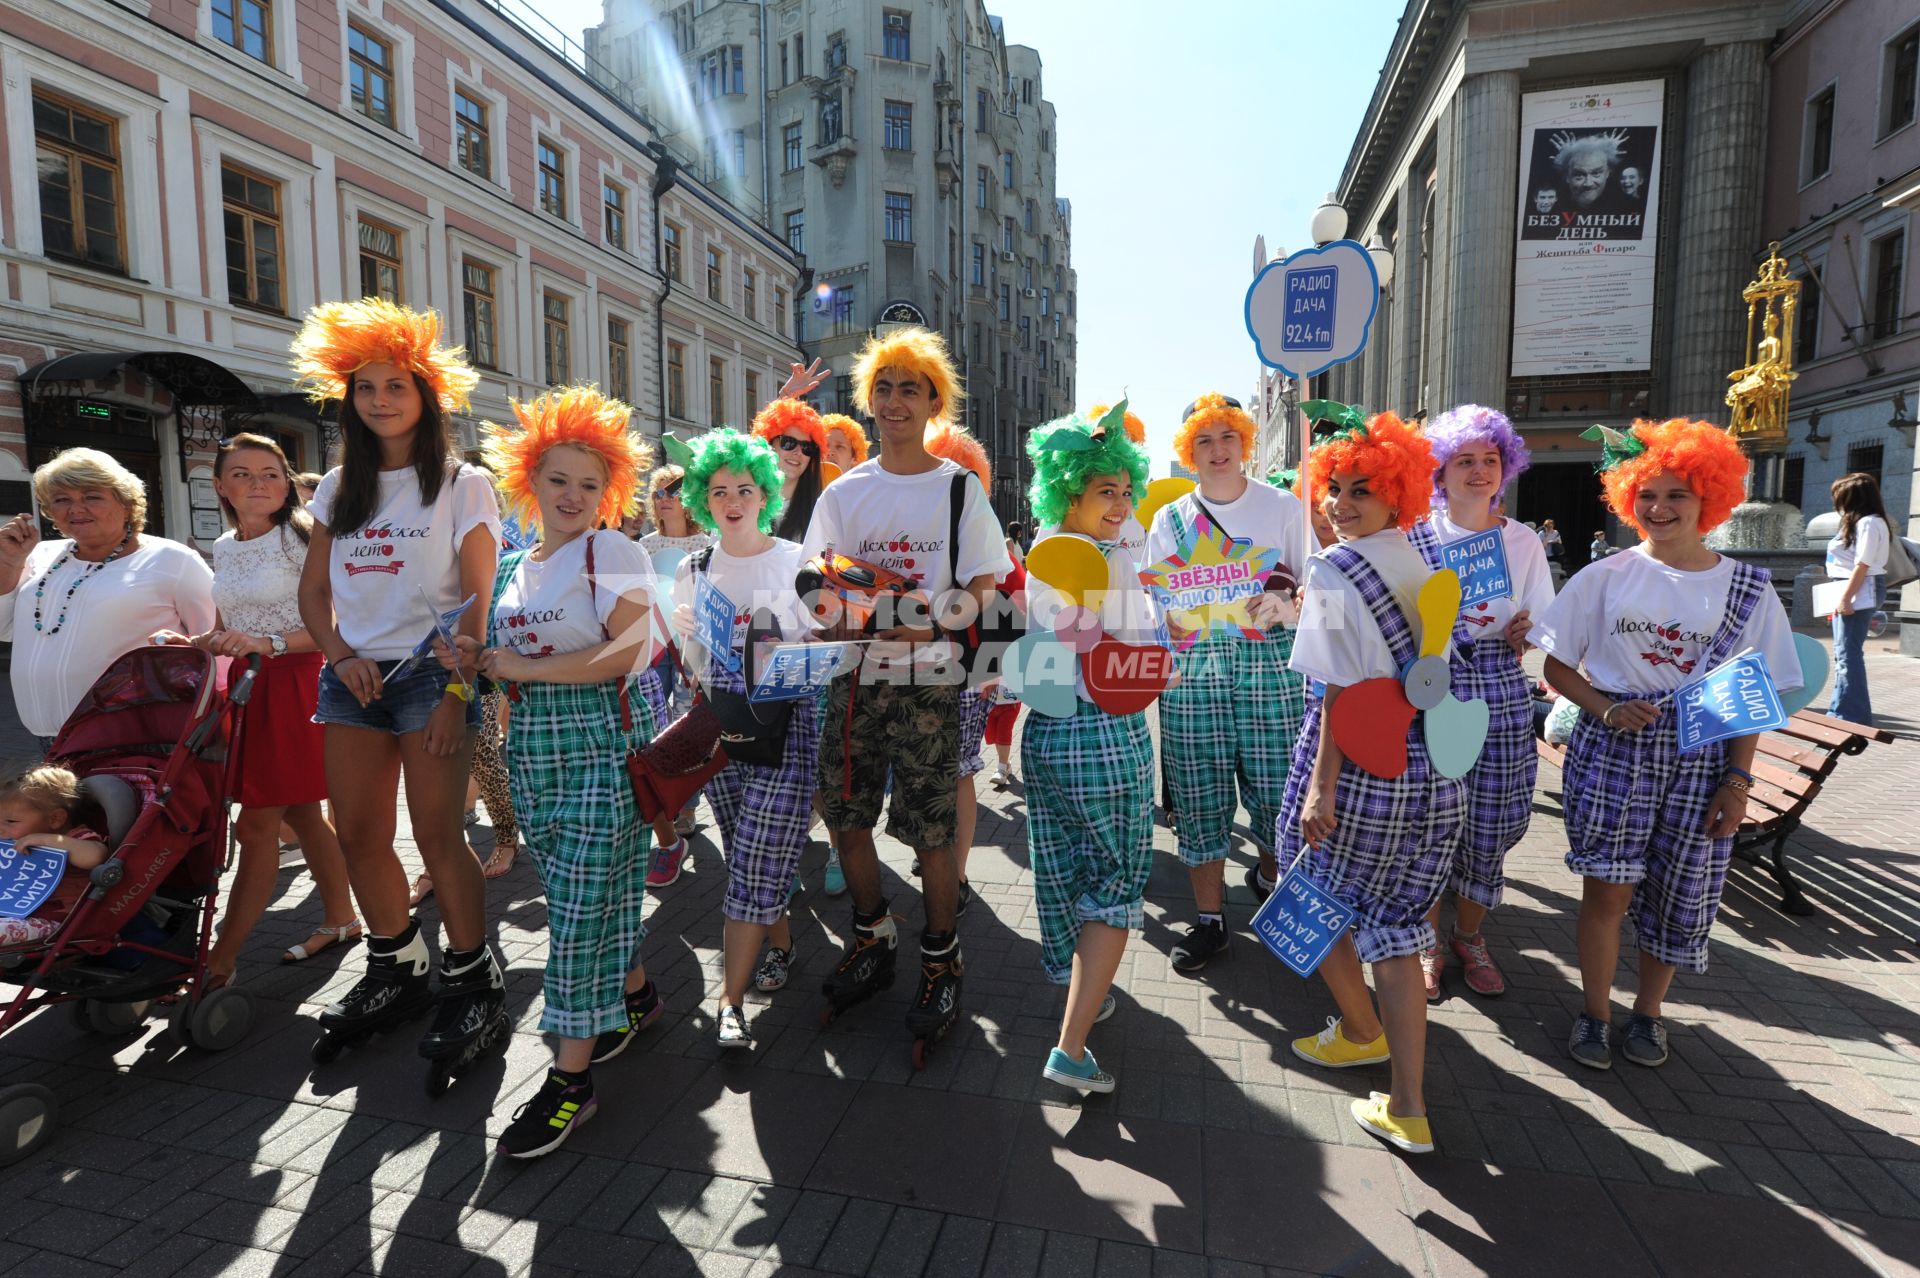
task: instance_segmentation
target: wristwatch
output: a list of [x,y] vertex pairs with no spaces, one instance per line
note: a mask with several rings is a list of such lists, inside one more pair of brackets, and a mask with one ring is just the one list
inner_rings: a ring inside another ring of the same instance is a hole
[[270,633],[266,637],[270,645],[272,655],[278,657],[286,655],[288,651],[288,644],[282,635],[275,633]]

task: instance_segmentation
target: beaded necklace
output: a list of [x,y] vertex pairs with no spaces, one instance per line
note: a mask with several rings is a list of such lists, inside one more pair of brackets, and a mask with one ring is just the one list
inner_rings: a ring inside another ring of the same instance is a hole
[[58,634],[64,625],[70,601],[81,585],[119,556],[133,537],[130,526],[119,544],[103,560],[89,565],[69,587],[62,601],[59,615],[51,629],[43,631],[43,598],[47,582],[77,551],[77,543],[69,548],[48,570],[41,578],[35,592],[34,629],[50,636]]

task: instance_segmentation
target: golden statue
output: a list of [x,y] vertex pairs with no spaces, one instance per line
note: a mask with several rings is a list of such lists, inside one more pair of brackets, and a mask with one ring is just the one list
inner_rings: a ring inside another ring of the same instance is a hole
[[[1730,433],[1751,447],[1770,452],[1785,446],[1790,385],[1799,375],[1793,371],[1791,345],[1781,334],[1792,333],[1801,284],[1787,273],[1787,263],[1778,256],[1779,243],[1774,241],[1756,279],[1742,290],[1749,307],[1746,349],[1752,352],[1752,362],[1727,376],[1732,383],[1724,399],[1732,411]],[[1763,336],[1755,344],[1756,326]]]

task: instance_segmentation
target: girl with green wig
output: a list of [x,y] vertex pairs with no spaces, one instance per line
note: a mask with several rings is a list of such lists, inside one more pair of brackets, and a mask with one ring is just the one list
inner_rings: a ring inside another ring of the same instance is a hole
[[[1115,1009],[1111,987],[1131,932],[1144,926],[1143,899],[1152,859],[1154,755],[1144,711],[1115,715],[1097,705],[1076,673],[1076,712],[1063,719],[1028,713],[1021,746],[1028,807],[1030,856],[1041,935],[1041,959],[1049,979],[1069,987],[1059,1037],[1042,1072],[1046,1078],[1083,1092],[1112,1092],[1116,1082],[1087,1048],[1088,1032]],[[1076,414],[1039,426],[1030,435],[1026,447],[1035,471],[1028,498],[1037,522],[1060,529],[1049,539],[1074,538],[1092,542],[1109,561],[1109,588],[1082,596],[1082,606],[1096,613],[1103,633],[1129,643],[1166,643],[1166,630],[1123,541],[1148,480],[1148,458],[1118,424],[1124,405],[1096,422]],[[1032,574],[1028,584],[1030,625],[1050,629],[1074,601]]]
[[[782,640],[803,640],[814,626],[793,584],[801,564],[799,544],[770,535],[782,506],[782,474],[769,444],[731,430],[718,430],[695,441],[683,488],[683,504],[693,522],[717,534],[717,544],[682,562],[676,575],[674,621],[691,681],[711,693],[744,695],[748,631],[776,630]],[[777,763],[762,764],[736,759],[708,782],[705,790],[727,854],[728,882],[724,898],[724,971],[716,1022],[717,1041],[722,1048],[747,1049],[753,1041],[742,1007],[761,947],[776,924],[784,927],[789,893],[809,831],[820,727],[811,699],[793,701]],[[733,604],[732,664],[703,649],[694,637],[693,600],[699,575]]]

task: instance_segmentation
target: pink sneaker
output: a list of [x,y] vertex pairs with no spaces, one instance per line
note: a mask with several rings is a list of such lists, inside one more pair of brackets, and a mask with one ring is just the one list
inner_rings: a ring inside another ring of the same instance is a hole
[[1429,1003],[1437,1003],[1443,998],[1442,977],[1446,964],[1446,951],[1437,945],[1420,951],[1419,956],[1425,984],[1426,998]]
[[1492,959],[1482,934],[1476,933],[1469,937],[1454,932],[1449,947],[1462,963],[1465,983],[1475,993],[1485,997],[1496,997],[1505,993],[1507,987],[1503,975]]
[[656,847],[650,868],[645,879],[645,886],[650,889],[660,889],[672,885],[680,877],[684,861],[688,859],[688,843],[682,838],[665,847]]

